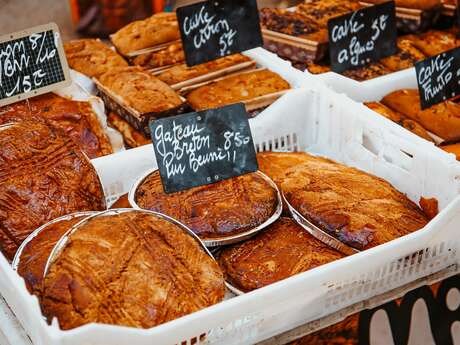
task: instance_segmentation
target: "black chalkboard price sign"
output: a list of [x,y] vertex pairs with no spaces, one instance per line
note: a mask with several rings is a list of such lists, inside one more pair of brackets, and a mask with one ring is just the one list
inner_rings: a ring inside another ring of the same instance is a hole
[[209,184],[258,170],[256,155],[246,111],[244,105],[240,103],[219,108],[165,118],[150,122],[151,135],[165,193],[172,193],[198,186]]
[[418,87],[420,96],[421,108],[424,109],[441,102],[454,97],[460,94],[460,48],[456,48],[442,53],[436,56],[417,62],[415,66]]
[[382,4],[366,8],[337,17],[328,20],[329,52],[332,71],[340,73],[346,70],[362,66],[387,56],[397,53],[396,38],[396,30],[395,7],[394,1],[390,1]]
[[253,48],[263,45],[256,0],[212,0],[198,3],[178,8],[176,11],[187,65],[191,66],[209,61],[232,54],[238,53]]
[[0,37],[0,105],[6,105],[24,99],[51,91],[70,84],[70,79],[68,67],[58,29],[57,24],[51,23],[23,31],[5,35]]

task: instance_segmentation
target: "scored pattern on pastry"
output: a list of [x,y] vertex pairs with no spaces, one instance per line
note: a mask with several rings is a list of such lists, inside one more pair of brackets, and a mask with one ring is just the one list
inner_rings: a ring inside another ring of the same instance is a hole
[[147,177],[139,187],[134,198],[139,207],[163,213],[181,221],[202,238],[214,238],[241,233],[256,227],[263,223],[273,215],[277,206],[277,192],[267,181],[257,174],[251,173],[209,185],[197,187],[181,192],[170,194],[164,193],[159,172],[157,171]]
[[145,328],[149,328],[204,308],[222,300],[225,292],[223,275],[215,261],[209,257],[197,241],[177,225],[153,215],[136,211],[114,215],[97,216],[79,227],[70,237],[66,246],[51,265],[45,280],[42,308],[49,320],[54,316],[58,317],[61,328],[66,329],[73,328],[89,322],[95,322]]
[[101,210],[105,208],[105,199],[99,179],[96,172],[89,161],[68,137],[62,135],[58,130],[37,122],[23,121],[5,129],[0,130],[0,249],[8,259],[12,259],[18,247],[29,234],[44,223],[60,216],[78,211],[93,210]]

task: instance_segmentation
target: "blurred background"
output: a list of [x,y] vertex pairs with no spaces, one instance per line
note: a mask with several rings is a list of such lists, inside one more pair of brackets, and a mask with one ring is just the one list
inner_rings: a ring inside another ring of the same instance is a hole
[[[144,18],[155,12],[165,9],[169,10],[199,1],[185,0],[170,1],[156,0],[0,0],[0,35],[6,34],[53,21],[59,25],[64,41],[72,38],[94,36],[100,37],[112,33],[133,20]],[[258,0],[258,7],[288,7],[300,2],[293,0]]]

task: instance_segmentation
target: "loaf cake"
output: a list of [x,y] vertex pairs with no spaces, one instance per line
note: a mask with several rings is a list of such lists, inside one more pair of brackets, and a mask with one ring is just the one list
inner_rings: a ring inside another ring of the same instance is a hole
[[407,118],[400,113],[396,111],[391,109],[384,105],[378,102],[370,102],[365,104],[366,106],[383,116],[400,125],[417,135],[424,139],[429,141],[434,142],[433,138],[429,134],[424,127],[417,122],[413,120]]
[[297,274],[344,257],[341,253],[329,247],[312,236],[292,219],[282,217],[263,231],[245,242],[236,244],[225,248],[219,253],[219,263],[225,275],[227,281],[240,290],[246,292],[257,289]]
[[19,261],[17,268],[18,274],[24,278],[27,287],[30,292],[40,298],[42,293],[42,287],[46,264],[51,253],[54,247],[64,234],[74,225],[91,214],[91,212],[77,213],[59,218],[48,223],[41,227],[38,232],[34,232],[29,236],[34,236],[22,249],[22,251],[17,253],[14,261]]
[[437,55],[445,51],[455,48],[460,45],[457,40],[455,34],[449,32],[436,30],[430,30],[430,31],[417,35],[407,35],[406,37],[411,41],[414,46],[426,55],[431,56]]
[[62,329],[66,330],[90,323],[99,323],[142,328],[150,328],[194,312],[220,302],[224,296],[225,288],[223,275],[216,261],[205,252],[200,243],[181,227],[156,215],[139,210],[107,215],[101,215],[94,217],[77,227],[62,250],[53,260],[45,277],[42,302],[42,311],[49,321],[56,316]]
[[72,140],[57,129],[39,122],[24,121],[3,126],[0,132],[0,249],[7,259],[11,260],[22,241],[32,232],[40,226],[57,217],[78,211],[95,210],[101,210],[105,208],[105,199],[102,187],[96,172],[88,159]]
[[380,63],[392,71],[397,71],[402,70],[413,67],[415,63],[422,60],[426,58],[425,54],[423,53],[413,45],[412,41],[403,36],[397,39],[397,44],[398,52],[395,54],[384,58],[379,61]]
[[293,36],[308,38],[310,34],[319,30],[318,24],[312,19],[300,13],[299,13],[285,9],[271,8],[264,8],[260,10],[260,22],[262,27],[269,30]]
[[[396,7],[416,9],[423,10],[432,10],[438,8],[440,8],[441,4],[441,0],[395,0],[395,3]],[[367,0],[364,2],[374,4],[378,4],[386,2],[386,0]]]
[[153,69],[166,66],[173,65],[184,62],[185,61],[185,57],[181,43],[174,43],[166,47],[157,51],[145,53],[140,55],[136,56],[132,61],[134,65],[138,65],[144,67],[148,69]]
[[177,19],[175,13],[158,13],[146,19],[132,22],[110,36],[112,43],[121,54],[124,55],[143,49],[157,46],[161,44],[181,39]]
[[29,120],[33,118],[36,121],[43,121],[65,132],[90,158],[94,158],[113,153],[111,144],[97,116],[94,112],[90,103],[82,101],[76,101],[61,97],[53,93],[49,93],[31,98],[27,101],[22,101],[0,108],[0,124],[16,121]]
[[64,48],[69,67],[91,78],[94,77],[98,77],[102,74],[114,68],[128,66],[128,64],[122,57],[99,40],[97,39],[80,39],[64,43]]
[[264,223],[275,213],[278,205],[277,191],[259,173],[251,173],[218,182],[213,184],[196,187],[184,191],[168,194],[164,193],[159,171],[155,171],[144,180],[135,192],[135,201],[140,208],[146,209],[163,213],[180,221],[192,229],[201,239],[217,239],[239,234],[246,232]]
[[221,58],[201,64],[189,67],[185,64],[178,65],[166,70],[158,75],[157,77],[168,85],[172,85],[188,80],[198,77],[202,76],[211,72],[216,72],[235,65],[252,61],[247,57],[240,54],[236,54]]
[[125,120],[121,117],[113,112],[110,112],[107,118],[108,124],[122,134],[125,143],[129,148],[133,148],[145,145],[151,143],[151,139],[146,136],[141,132],[137,130]]
[[159,113],[179,107],[183,104],[182,99],[166,84],[142,68],[137,66],[114,69],[102,75],[99,80],[102,85],[111,92],[123,100],[125,104],[142,114],[151,113]]
[[[405,235],[422,228],[427,224],[428,219],[418,206],[384,180],[356,169],[345,166],[325,158],[311,156],[305,153],[301,154],[295,153],[295,158],[290,162],[303,160],[305,162],[291,166],[287,170],[278,182],[287,201],[305,218],[327,233],[349,246],[360,250],[367,249]],[[264,161],[267,165],[272,160],[276,166],[284,157],[288,157],[290,153],[261,153],[258,161]]]
[[418,90],[412,89],[405,89],[393,92],[383,98],[381,102],[390,108],[399,112],[408,118],[414,120],[426,129],[447,141],[455,141],[460,139],[460,105],[451,101],[442,102],[432,106],[429,108],[422,110],[420,104],[420,99]]
[[197,111],[219,107],[252,99],[261,96],[270,94],[289,89],[290,85],[282,78],[277,74],[268,70],[258,70],[227,77],[200,87],[190,92],[186,97],[189,104],[193,109]]

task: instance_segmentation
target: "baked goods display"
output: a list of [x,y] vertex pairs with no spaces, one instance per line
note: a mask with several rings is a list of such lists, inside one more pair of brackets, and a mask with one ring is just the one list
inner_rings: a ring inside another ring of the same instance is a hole
[[151,52],[141,54],[137,56],[132,59],[132,63],[154,71],[161,68],[168,67],[181,63],[185,62],[185,57],[181,43],[176,42],[171,44],[168,46],[158,50]]
[[83,219],[95,213],[93,212],[78,212],[57,218],[35,230],[23,243],[16,254],[12,264],[13,267],[17,270],[18,274],[24,278],[26,286],[31,293],[41,298],[43,279],[47,262],[50,255],[55,246],[64,234],[74,225]]
[[71,139],[55,128],[39,122],[24,121],[5,125],[0,130],[0,249],[7,259],[12,260],[19,246],[33,230],[57,217],[78,211],[84,211],[101,210],[105,208],[105,197],[97,173],[87,158]]
[[204,110],[223,106],[235,103],[253,100],[259,97],[266,96],[288,90],[290,87],[289,83],[275,73],[265,69],[263,70],[258,70],[227,77],[217,81],[212,82],[203,86],[199,87],[188,93],[186,97],[189,104],[196,111]]
[[180,39],[179,27],[175,13],[158,13],[146,19],[133,22],[129,24],[110,36],[111,41],[119,53],[126,56],[144,49],[156,47],[163,44]]
[[45,122],[65,132],[90,158],[94,158],[113,153],[111,144],[98,118],[89,102],[76,101],[59,96],[53,93],[48,93],[36,97],[30,98],[28,102],[24,101],[19,102],[0,108],[0,124],[25,120],[31,120]]
[[228,281],[235,287],[245,292],[260,288],[283,279],[344,257],[341,253],[329,247],[312,236],[293,220],[289,218],[282,217],[263,231],[245,242],[236,244],[225,248],[219,253],[219,263]]
[[64,43],[64,48],[69,67],[91,78],[94,77],[98,77],[102,74],[107,72],[114,68],[122,67],[126,67],[128,64],[122,57],[98,39],[80,39]]
[[258,173],[251,173],[225,180],[209,185],[192,188],[184,191],[168,194],[164,192],[159,171],[156,170],[134,186],[131,192],[132,196],[131,201],[138,207],[166,214],[182,222],[203,240],[218,241],[234,236],[238,237],[264,224],[276,215],[280,201],[277,190],[264,176]]
[[103,213],[87,219],[74,228],[69,236],[61,240],[62,248],[54,253],[44,279],[41,303],[43,312],[49,321],[56,316],[62,329],[70,329],[93,322],[142,328],[150,328],[218,303],[223,299],[225,289],[223,275],[217,263],[204,249],[200,243],[181,226],[158,215],[149,212],[136,210],[126,210]]
[[[298,213],[324,232],[350,247],[360,250],[367,249],[405,235],[422,228],[427,224],[428,218],[418,206],[384,180],[354,168],[345,166],[328,159],[304,154],[295,154],[293,161],[304,161],[294,165],[282,174],[277,181],[286,200]],[[288,157],[289,153],[272,153],[259,153],[259,159],[267,164],[273,159],[275,172],[281,167],[279,163],[283,156]]]

